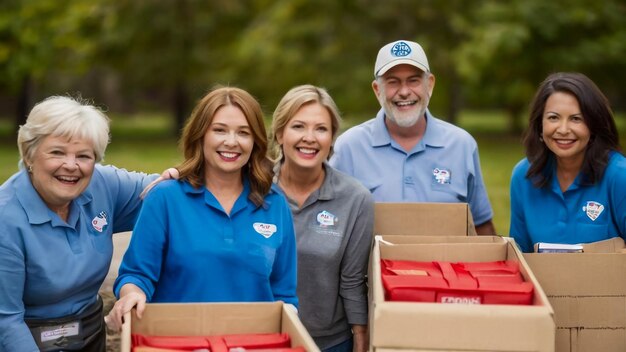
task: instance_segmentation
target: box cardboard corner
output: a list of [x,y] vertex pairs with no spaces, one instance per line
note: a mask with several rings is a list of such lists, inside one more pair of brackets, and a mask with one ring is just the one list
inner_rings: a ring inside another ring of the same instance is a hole
[[524,256],[546,293],[554,309],[557,328],[556,351],[561,352],[611,351],[626,351],[626,253],[623,239],[617,237],[583,245],[583,253],[525,253]]

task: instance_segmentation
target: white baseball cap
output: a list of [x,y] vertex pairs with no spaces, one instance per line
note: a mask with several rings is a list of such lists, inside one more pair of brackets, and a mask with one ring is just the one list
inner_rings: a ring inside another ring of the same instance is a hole
[[419,44],[411,41],[399,40],[383,46],[379,51],[376,60],[374,73],[375,77],[379,77],[393,67],[400,64],[408,64],[416,67],[425,72],[430,72],[428,61],[425,52]]

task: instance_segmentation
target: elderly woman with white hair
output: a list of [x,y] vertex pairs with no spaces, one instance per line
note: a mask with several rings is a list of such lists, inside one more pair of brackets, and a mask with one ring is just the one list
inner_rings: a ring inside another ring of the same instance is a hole
[[18,143],[20,155],[20,170],[0,186],[0,351],[105,351],[106,331],[103,321],[102,301],[97,292],[107,274],[113,251],[112,233],[132,230],[141,206],[140,192],[158,175],[148,175],[100,165],[109,141],[109,120],[99,109],[71,98],[54,96],[42,101],[32,109],[25,124],[19,128]]

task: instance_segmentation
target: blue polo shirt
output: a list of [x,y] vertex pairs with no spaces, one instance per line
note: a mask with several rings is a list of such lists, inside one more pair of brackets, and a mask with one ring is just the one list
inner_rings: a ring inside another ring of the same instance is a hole
[[55,318],[78,313],[96,301],[98,291],[108,271],[113,251],[112,237],[113,233],[132,229],[140,208],[139,195],[145,186],[158,176],[129,172],[109,166],[96,165],[90,184],[71,204],[67,224],[47,207],[34,188],[26,171],[22,170],[15,174],[0,187],[0,351],[39,351],[24,319]]
[[475,224],[480,225],[492,219],[493,213],[486,191],[481,172],[477,143],[470,134],[458,127],[438,119],[426,112],[427,126],[423,138],[408,154],[392,139],[386,127],[384,110],[381,109],[375,118],[350,129],[339,136],[334,146],[334,154],[330,161],[331,166],[358,179],[373,195],[375,202],[443,202],[447,203],[464,202],[469,204]]
[[[546,187],[536,188],[526,176],[530,165],[527,159],[520,161],[513,170],[510,189],[511,199],[511,222],[509,234],[513,237],[524,252],[532,252],[534,243],[543,242],[571,244],[588,243],[620,236],[626,239],[626,157],[616,152],[611,152],[603,178],[592,185],[581,185],[581,174],[577,177],[573,184],[563,193],[556,177],[551,177],[550,183]],[[551,166],[553,176],[556,172],[555,166]]]
[[272,190],[265,198],[265,206],[258,207],[248,199],[250,189],[248,181],[244,181],[244,190],[235,203],[229,216],[206,186],[195,189],[188,182],[170,180],[159,183],[145,199],[127,251],[124,256],[113,288],[117,297],[123,284],[133,283],[144,291],[149,302],[218,302],[283,301],[297,306],[296,287],[296,250],[294,229],[291,212],[284,197]]

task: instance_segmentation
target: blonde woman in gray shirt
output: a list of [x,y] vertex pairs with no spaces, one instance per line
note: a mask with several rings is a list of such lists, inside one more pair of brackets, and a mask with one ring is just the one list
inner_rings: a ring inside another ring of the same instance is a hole
[[364,352],[368,350],[366,272],[373,228],[374,206],[370,192],[355,179],[332,168],[326,162],[330,156],[333,144],[339,130],[340,116],[335,103],[326,90],[309,84],[292,88],[280,101],[273,115],[271,138],[273,145],[272,152],[276,162],[273,187],[286,196],[293,214],[297,240],[298,274],[297,293],[300,303],[299,314],[302,321],[322,351],[343,352]]

